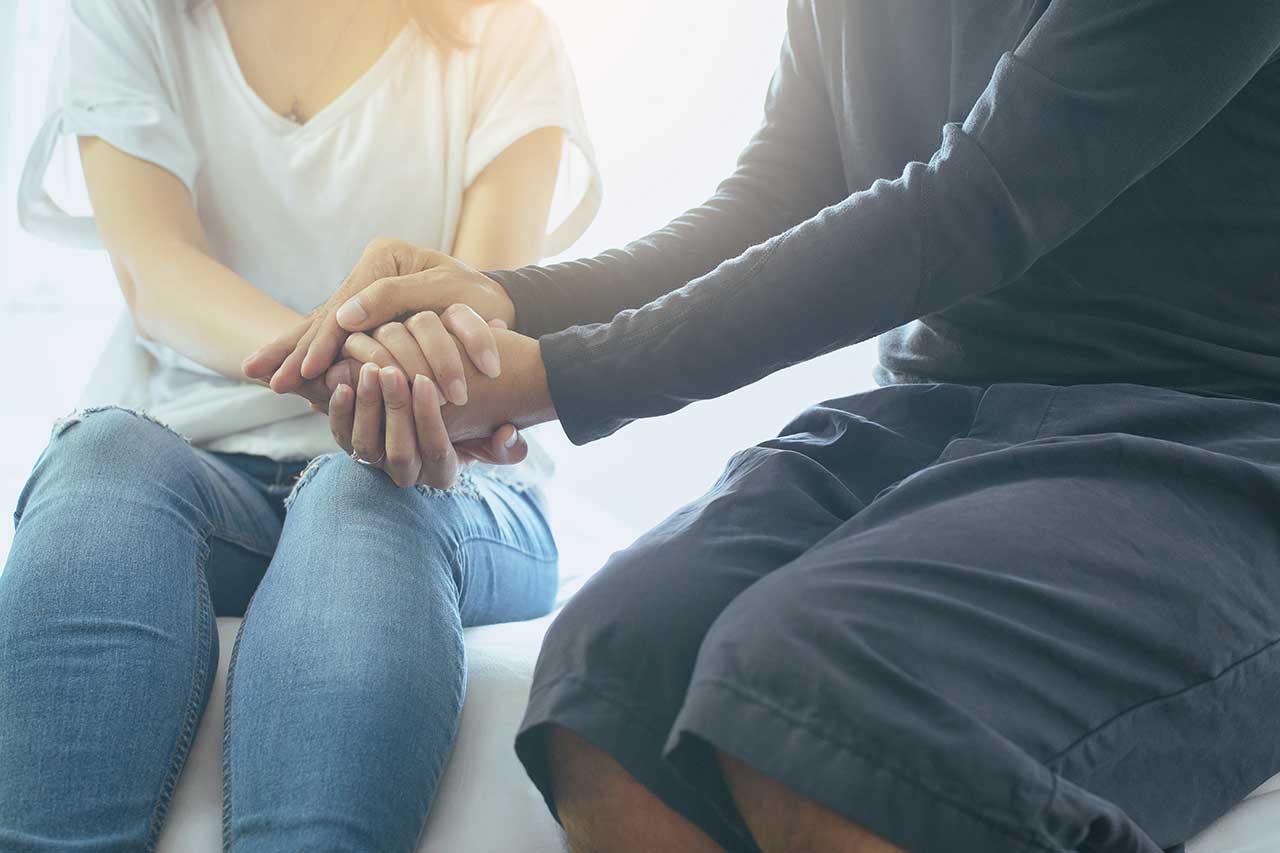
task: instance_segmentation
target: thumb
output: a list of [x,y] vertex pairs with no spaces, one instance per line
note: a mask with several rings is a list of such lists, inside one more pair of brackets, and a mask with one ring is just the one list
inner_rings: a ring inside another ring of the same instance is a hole
[[427,286],[420,272],[411,275],[379,279],[349,299],[336,310],[335,319],[342,328],[350,332],[369,330],[388,322],[406,313],[438,307],[427,296]]

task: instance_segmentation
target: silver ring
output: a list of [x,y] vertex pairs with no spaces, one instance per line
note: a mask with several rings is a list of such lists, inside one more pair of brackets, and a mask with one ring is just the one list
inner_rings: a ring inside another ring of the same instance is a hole
[[372,467],[380,465],[385,459],[385,453],[376,460],[367,460],[359,456],[358,452],[353,449],[350,454],[351,459],[359,464]]

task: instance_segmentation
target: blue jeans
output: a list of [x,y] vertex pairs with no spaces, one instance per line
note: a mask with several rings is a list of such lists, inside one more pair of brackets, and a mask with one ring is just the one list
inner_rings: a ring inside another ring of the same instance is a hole
[[302,465],[197,450],[162,426],[121,409],[105,409],[62,424],[39,461],[18,503],[16,536],[0,587],[0,850],[152,850],[206,702],[219,657],[215,615],[245,615],[228,676],[223,754],[224,847],[236,850],[413,850],[454,739],[466,682],[462,627],[533,618],[550,612],[557,588],[556,548],[540,508],[530,495],[479,477],[472,488],[444,493],[397,488],[385,475],[338,454],[317,460],[298,478]]

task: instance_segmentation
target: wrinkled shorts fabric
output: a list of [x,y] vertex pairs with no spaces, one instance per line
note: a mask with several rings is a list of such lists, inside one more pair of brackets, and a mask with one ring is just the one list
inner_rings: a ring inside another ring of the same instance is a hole
[[613,755],[640,782],[731,851],[755,850],[716,770],[715,751],[724,751],[913,853],[952,853],[1173,850],[1280,769],[1274,718],[1280,694],[1280,406],[1131,385],[899,385],[824,403],[802,413],[776,438],[736,454],[713,489],[612,558],[557,617],[542,652],[516,749],[553,809],[544,739],[549,725],[565,726]]

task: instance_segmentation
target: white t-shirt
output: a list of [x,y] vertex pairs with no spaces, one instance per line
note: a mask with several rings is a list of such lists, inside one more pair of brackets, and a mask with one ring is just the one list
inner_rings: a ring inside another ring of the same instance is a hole
[[[543,12],[526,0],[503,0],[475,7],[464,24],[473,48],[441,53],[410,21],[372,67],[344,93],[300,127],[271,110],[245,82],[213,0],[189,5],[181,0],[72,0],[65,46],[65,76],[59,103],[33,147],[20,188],[20,217],[28,229],[72,245],[100,245],[91,218],[69,216],[44,192],[44,175],[60,138],[89,134],[170,171],[190,189],[214,257],[276,300],[305,313],[330,296],[355,264],[369,240],[382,235],[447,252],[455,241],[464,191],[491,161],[514,141],[539,128],[560,127],[567,132],[547,245],[548,255],[565,250],[589,224],[599,206],[600,184],[571,69],[557,30]],[[300,460],[336,449],[323,416],[310,411],[302,400],[217,375],[170,349],[139,338],[126,316],[90,382],[86,403],[124,403],[145,409],[207,449]],[[534,480],[548,465],[541,455],[505,475]]]

